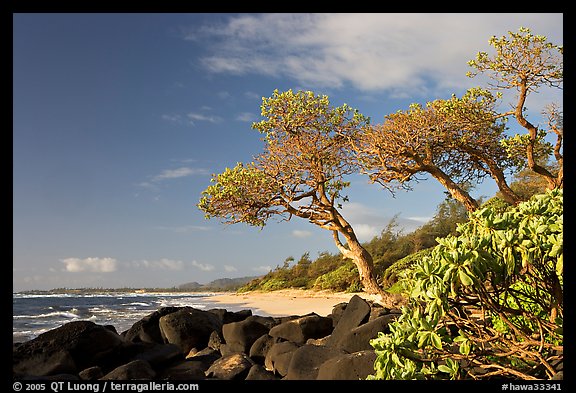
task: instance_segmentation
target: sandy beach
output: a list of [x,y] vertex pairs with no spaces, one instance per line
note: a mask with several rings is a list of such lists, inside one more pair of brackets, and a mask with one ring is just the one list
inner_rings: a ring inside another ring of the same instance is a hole
[[298,289],[287,289],[269,292],[254,291],[242,293],[219,293],[211,297],[209,301],[224,304],[230,304],[243,309],[251,309],[253,314],[273,316],[279,316],[304,315],[313,312],[321,316],[326,316],[330,314],[334,306],[340,303],[349,301],[354,295],[358,295],[364,299],[378,302],[378,296],[364,293],[352,293],[321,291],[304,290]]

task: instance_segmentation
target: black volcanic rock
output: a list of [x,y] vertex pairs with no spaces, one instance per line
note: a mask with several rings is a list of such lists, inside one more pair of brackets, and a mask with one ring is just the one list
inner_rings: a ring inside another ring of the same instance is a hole
[[367,350],[339,356],[333,357],[322,364],[319,368],[316,379],[319,380],[361,380],[366,379],[367,376],[375,373],[374,364],[377,356],[374,350]]
[[270,330],[269,335],[273,337],[278,337],[299,344],[304,344],[309,339],[314,339],[324,337],[330,334],[333,330],[332,323],[332,319],[327,317],[323,317],[313,313],[308,315],[293,319],[275,326]]
[[105,326],[97,325],[90,321],[75,321],[46,332],[31,340],[16,346],[13,352],[13,369],[16,374],[43,376],[61,373],[70,373],[74,374],[81,370],[91,366],[113,363],[114,352],[125,343],[122,337]]
[[181,349],[182,353],[187,354],[193,347],[199,350],[207,347],[210,336],[213,331],[221,331],[222,324],[218,316],[212,313],[190,307],[186,307],[178,311],[162,316],[159,321],[160,331],[164,342],[175,344]]
[[285,379],[290,380],[312,380],[316,379],[320,366],[325,362],[335,357],[346,354],[343,350],[332,347],[317,345],[312,345],[306,344],[295,350],[290,361]]
[[262,380],[363,379],[374,372],[375,352],[370,345],[370,340],[380,332],[389,332],[388,324],[400,315],[396,310],[390,310],[367,303],[364,299],[354,296],[349,303],[340,303],[334,307],[331,316],[325,317],[312,313],[301,316],[271,317],[252,315],[250,310],[231,312],[224,309],[201,310],[190,307],[163,307],[136,322],[128,331],[119,335],[112,325],[101,326],[88,321],[71,322],[42,334],[33,340],[13,345],[13,378],[23,380],[41,379],[46,380],[191,380],[210,379],[233,380]]
[[270,329],[253,319],[247,319],[242,321],[229,323],[222,326],[222,332],[225,343],[221,348],[222,355],[238,352],[249,353],[251,347],[258,338],[268,333]]
[[123,334],[127,341],[134,342],[160,343],[160,344],[164,343],[160,330],[159,323],[160,318],[164,316],[182,309],[182,307],[163,307],[155,311],[133,324],[131,328]]
[[212,364],[206,372],[206,376],[209,378],[214,378],[226,380],[241,380],[245,379],[254,363],[243,353],[235,353],[221,357]]

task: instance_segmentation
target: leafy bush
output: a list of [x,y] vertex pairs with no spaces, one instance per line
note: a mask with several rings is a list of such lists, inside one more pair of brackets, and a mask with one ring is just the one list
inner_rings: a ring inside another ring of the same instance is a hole
[[470,214],[470,220],[458,227],[458,234],[441,239],[430,255],[422,257],[404,276],[403,281],[409,290],[409,301],[396,321],[389,325],[390,334],[381,333],[370,342],[376,351],[375,373],[367,379],[483,379],[497,377],[528,379],[544,379],[552,377],[563,362],[563,191],[556,189],[533,197],[529,200],[502,212],[488,206]]
[[335,270],[318,277],[315,282],[313,288],[322,290],[345,291],[352,291],[359,288],[361,291],[362,286],[358,278],[358,270],[350,261]]
[[403,272],[411,268],[414,264],[425,256],[429,256],[432,252],[432,248],[428,248],[419,251],[415,253],[409,255],[399,260],[386,269],[383,275],[383,280],[389,287],[398,281],[398,276]]
[[277,290],[284,289],[288,287],[286,281],[277,279],[275,278],[271,278],[263,283],[260,288],[265,291],[272,291]]

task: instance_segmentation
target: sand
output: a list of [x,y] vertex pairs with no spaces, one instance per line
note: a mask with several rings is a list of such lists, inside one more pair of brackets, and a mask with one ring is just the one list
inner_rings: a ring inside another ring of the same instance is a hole
[[303,315],[313,312],[321,316],[326,316],[330,314],[335,305],[344,302],[348,302],[355,294],[366,300],[379,301],[378,295],[371,295],[364,293],[352,293],[321,291],[316,291],[296,289],[288,289],[269,292],[254,291],[242,293],[219,293],[210,297],[210,302],[228,305],[233,305],[237,308],[244,309],[251,309],[254,315],[262,315],[278,317],[284,316]]

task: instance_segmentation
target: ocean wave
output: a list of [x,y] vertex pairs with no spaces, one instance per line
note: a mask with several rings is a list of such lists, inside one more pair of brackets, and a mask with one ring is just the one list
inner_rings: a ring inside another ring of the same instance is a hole
[[60,311],[56,311],[54,312],[46,313],[42,314],[30,315],[15,315],[14,314],[13,319],[25,319],[46,318],[60,317],[73,318],[77,318],[81,317],[77,314],[73,312]]
[[136,322],[161,307],[170,306],[181,307],[185,306],[203,309],[211,308],[208,297],[214,294],[207,293],[175,293],[166,292],[126,293],[118,292],[103,294],[23,294],[13,294],[13,319],[14,341],[25,341],[33,338],[44,332],[74,321],[88,320],[101,325],[112,325],[120,332],[127,330]]
[[70,297],[74,297],[77,295],[71,294],[35,294],[17,293],[13,293],[13,298],[18,299],[39,298],[59,298]]
[[151,304],[143,302],[132,302],[130,303],[124,303],[120,305],[123,306],[133,306],[150,307],[151,305]]
[[187,306],[197,308],[205,308],[205,305],[198,303],[196,297],[182,297],[184,298],[168,299],[159,299],[155,302],[161,307],[166,307],[170,306],[177,307],[182,307]]

